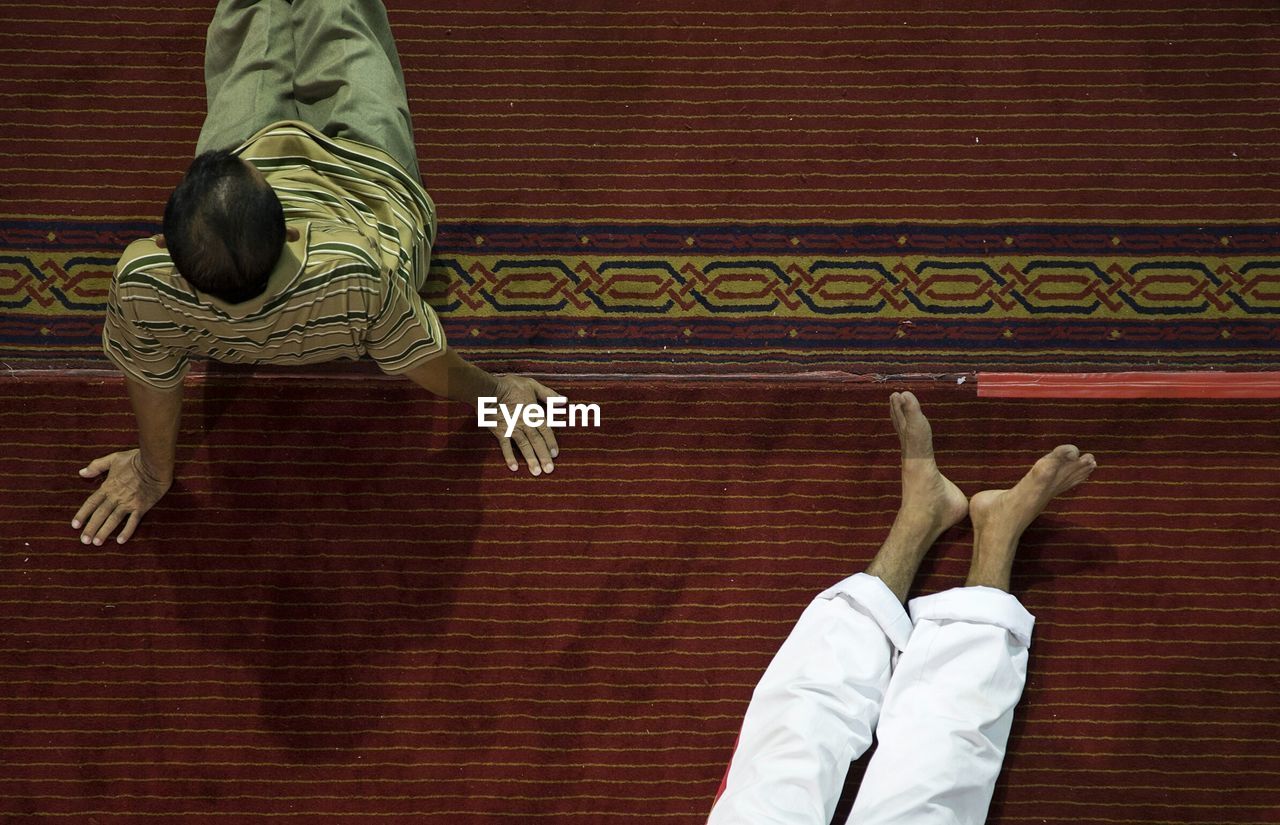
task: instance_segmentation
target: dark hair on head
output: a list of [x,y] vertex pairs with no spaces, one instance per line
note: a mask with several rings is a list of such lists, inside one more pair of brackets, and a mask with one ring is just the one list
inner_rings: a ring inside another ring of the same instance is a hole
[[162,222],[167,249],[180,274],[201,291],[233,304],[248,300],[261,294],[282,251],[286,231],[282,206],[275,192],[255,177],[246,162],[228,150],[214,150],[197,156],[167,202]]

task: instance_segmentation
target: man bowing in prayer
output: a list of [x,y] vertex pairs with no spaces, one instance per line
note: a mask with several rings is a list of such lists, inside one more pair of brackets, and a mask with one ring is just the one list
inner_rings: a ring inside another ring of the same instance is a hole
[[[403,75],[385,10],[379,0],[220,0],[208,31],[205,70],[208,112],[196,146],[197,156],[165,206],[162,235],[135,241],[125,250],[112,279],[103,334],[105,354],[123,371],[139,430],[139,447],[98,458],[79,472],[85,478],[106,477],[73,518],[83,543],[100,545],[116,530],[122,544],[172,484],[184,379],[191,354],[230,363],[302,365],[369,354],[385,372],[402,375],[434,394],[474,404],[482,396],[507,404],[541,404],[556,393],[526,377],[490,375],[448,349],[437,315],[420,296],[436,234],[435,206],[421,185]],[[552,471],[559,450],[551,428],[520,425],[509,435],[495,429],[507,466],[516,471],[518,450],[534,475]]]

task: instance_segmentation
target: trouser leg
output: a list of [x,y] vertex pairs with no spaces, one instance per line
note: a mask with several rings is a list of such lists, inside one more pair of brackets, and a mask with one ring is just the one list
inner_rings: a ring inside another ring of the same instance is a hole
[[356,140],[382,149],[396,159],[415,180],[420,180],[404,78],[385,8],[379,0],[295,0],[293,7],[293,34],[298,66],[293,79],[295,99],[302,119],[326,135]]
[[877,730],[878,748],[868,767],[848,822],[852,825],[978,825],[985,822],[994,786],[1002,765],[1014,711],[1025,685],[1029,644],[1034,619],[1011,594],[987,587],[966,587],[914,600],[909,604],[915,625],[888,687]]
[[269,123],[299,118],[293,99],[294,54],[290,6],[287,0],[220,0],[207,33],[205,67],[207,115],[197,142],[197,154],[214,149],[233,148]]
[[710,825],[761,825],[769,823],[828,825],[850,764],[869,747],[896,651],[906,644],[911,624],[900,602],[878,578],[858,573],[822,593],[809,605],[759,681],[745,715],[739,739],[721,793],[709,817]]

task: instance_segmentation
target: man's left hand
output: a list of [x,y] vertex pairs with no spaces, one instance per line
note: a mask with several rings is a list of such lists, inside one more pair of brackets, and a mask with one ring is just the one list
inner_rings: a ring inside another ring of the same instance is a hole
[[[545,422],[540,427],[530,427],[525,424],[522,416],[516,422],[510,438],[505,435],[507,425],[500,414],[497,425],[490,429],[499,442],[508,467],[514,472],[520,467],[511,442],[516,445],[533,475],[552,472],[554,468],[553,459],[558,456],[558,446],[553,431]],[[504,405],[511,410],[517,409],[517,404],[542,406],[547,399],[560,394],[529,378],[513,375],[498,376],[495,394],[498,405]]]

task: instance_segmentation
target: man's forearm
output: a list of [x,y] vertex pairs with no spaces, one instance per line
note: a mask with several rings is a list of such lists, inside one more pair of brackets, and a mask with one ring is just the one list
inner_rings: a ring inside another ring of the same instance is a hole
[[167,483],[172,480],[174,469],[182,401],[182,386],[167,390],[158,389],[126,376],[128,392],[138,425],[141,464],[140,469],[155,481]]
[[486,371],[466,361],[449,348],[444,354],[423,363],[405,372],[405,376],[418,385],[437,395],[474,405],[478,397],[497,395],[497,379]]

